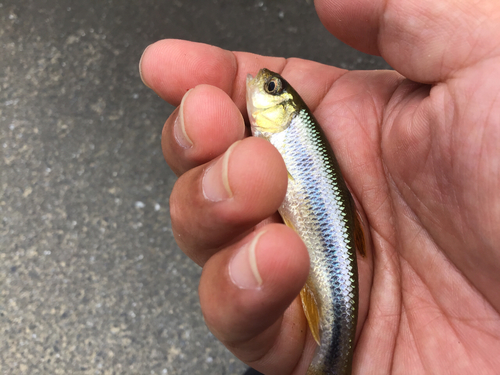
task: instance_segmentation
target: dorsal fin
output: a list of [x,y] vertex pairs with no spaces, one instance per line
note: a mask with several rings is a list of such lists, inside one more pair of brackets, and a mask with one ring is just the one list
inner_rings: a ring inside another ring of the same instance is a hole
[[357,249],[361,256],[365,257],[366,255],[366,249],[365,238],[363,229],[362,220],[358,211],[356,210],[354,217],[354,240],[356,249]]

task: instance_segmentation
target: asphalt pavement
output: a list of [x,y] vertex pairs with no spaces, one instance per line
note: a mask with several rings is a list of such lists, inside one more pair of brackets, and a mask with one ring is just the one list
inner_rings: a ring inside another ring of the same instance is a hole
[[163,160],[160,145],[160,134],[164,122],[174,108],[164,102],[142,84],[137,67],[142,52],[148,44],[163,38],[179,38],[208,43],[232,50],[242,50],[269,55],[306,58],[350,69],[379,69],[388,67],[382,59],[359,53],[330,36],[316,16],[311,0],[203,0],[197,1],[119,0],[0,0],[0,374],[76,374],[87,375],[110,374],[240,374],[247,368],[222,346],[205,327],[196,292],[201,271],[178,248],[172,236],[169,213],[169,196],[176,179]]

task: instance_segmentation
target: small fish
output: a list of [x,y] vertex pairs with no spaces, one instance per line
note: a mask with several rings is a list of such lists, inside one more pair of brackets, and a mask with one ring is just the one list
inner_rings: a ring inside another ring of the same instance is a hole
[[288,184],[286,196],[279,210],[285,224],[297,232],[307,247],[310,258],[310,272],[305,286],[301,293],[302,305],[312,333],[318,347],[307,374],[351,374],[358,308],[358,282],[356,254],[356,245],[360,252],[364,252],[363,235],[355,232],[361,230],[353,200],[343,178],[332,150],[323,132],[311,112],[297,93],[279,74],[263,69],[254,77],[247,75],[247,108],[253,135],[267,140],[276,147],[284,159],[288,174]]

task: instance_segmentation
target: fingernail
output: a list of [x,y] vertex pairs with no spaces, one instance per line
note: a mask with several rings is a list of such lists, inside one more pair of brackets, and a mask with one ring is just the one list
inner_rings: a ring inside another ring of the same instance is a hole
[[148,50],[151,45],[150,45],[143,51],[143,55],[142,53],[139,64],[139,69],[140,77],[144,85],[150,88],[150,87],[145,81],[143,77],[142,66],[143,59],[145,55],[147,50]]
[[244,245],[231,260],[229,264],[229,275],[232,281],[238,288],[245,289],[257,289],[261,286],[263,282],[257,267],[256,251],[256,247],[260,238],[266,231],[262,231],[253,238],[251,242]]
[[192,89],[186,92],[183,97],[179,108],[177,117],[174,121],[174,136],[177,142],[181,147],[186,149],[192,147],[193,143],[187,134],[184,123],[184,113],[183,115],[184,107],[184,103],[187,97],[192,90]]
[[233,194],[231,190],[228,178],[228,164],[230,155],[236,145],[239,141],[232,144],[221,158],[213,165],[207,168],[202,180],[202,188],[205,198],[211,201],[216,202],[231,198]]

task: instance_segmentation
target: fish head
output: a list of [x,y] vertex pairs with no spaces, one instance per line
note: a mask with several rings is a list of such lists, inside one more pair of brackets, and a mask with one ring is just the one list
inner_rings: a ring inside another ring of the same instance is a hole
[[287,128],[294,116],[297,109],[295,104],[294,97],[295,93],[289,84],[278,74],[266,69],[261,69],[255,77],[248,75],[246,80],[247,92],[247,110],[253,135],[262,137],[268,139],[274,134],[281,132]]

